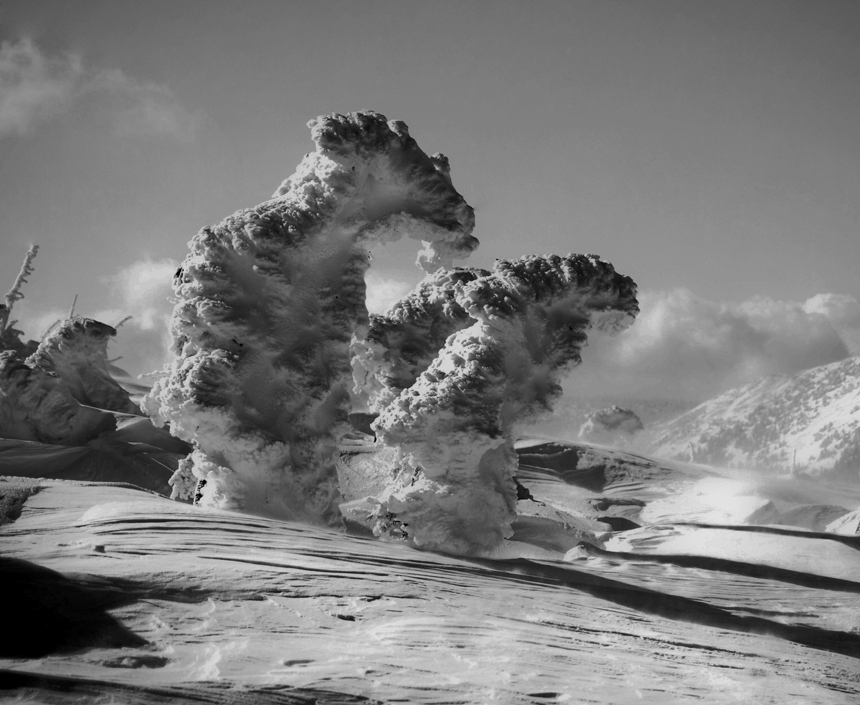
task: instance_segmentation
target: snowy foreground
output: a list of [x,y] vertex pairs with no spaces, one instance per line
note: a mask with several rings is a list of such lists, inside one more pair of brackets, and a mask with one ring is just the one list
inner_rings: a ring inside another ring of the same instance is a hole
[[0,699],[5,702],[236,703],[463,703],[632,702],[857,703],[860,690],[860,538],[822,532],[824,524],[860,505],[858,490],[798,484],[776,477],[757,480],[699,466],[660,462],[598,448],[584,449],[536,442],[519,445],[519,480],[534,498],[518,501],[514,538],[492,560],[452,558],[362,536],[187,505],[129,485],[0,477],[5,526],[0,527],[0,556],[8,616],[0,646]]

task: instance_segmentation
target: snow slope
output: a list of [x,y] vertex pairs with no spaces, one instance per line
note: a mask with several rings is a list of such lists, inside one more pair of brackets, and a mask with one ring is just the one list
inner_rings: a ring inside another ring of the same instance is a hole
[[812,474],[831,473],[856,479],[860,466],[860,357],[854,357],[791,375],[770,376],[746,386],[735,388],[695,408],[672,421],[661,424],[650,433],[649,452],[661,457],[682,458],[727,467],[750,467],[805,471]]
[[[735,506],[769,502],[802,507],[803,498],[826,506],[841,496],[848,508],[860,504],[859,491],[771,479],[753,483],[737,474],[592,446],[532,440],[518,444],[520,493],[513,537],[493,560],[456,558],[333,530],[178,503],[130,485],[0,478],[0,496],[9,497],[7,524],[0,527],[0,563],[7,600],[27,629],[5,630],[0,645],[0,700],[23,703],[391,703],[678,703],[698,699],[711,703],[855,703],[860,695],[860,538],[781,527],[714,524]],[[339,470],[359,497],[363,467],[374,467],[372,451],[355,444]],[[627,530],[609,531],[612,519],[629,521]]]

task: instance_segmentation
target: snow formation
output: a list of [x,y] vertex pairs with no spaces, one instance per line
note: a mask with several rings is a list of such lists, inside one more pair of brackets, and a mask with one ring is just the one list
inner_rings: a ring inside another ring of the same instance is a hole
[[[453,258],[467,256],[475,247],[473,210],[452,186],[446,157],[424,155],[401,122],[388,122],[378,113],[322,116],[309,123],[317,147],[267,202],[204,229],[190,242],[191,251],[173,279],[177,303],[172,320],[174,363],[143,402],[156,425],[168,424],[173,434],[195,444],[190,462],[182,463],[172,482],[175,495],[209,506],[332,525],[342,523],[337,469],[338,443],[349,429],[348,414],[379,414],[373,428],[392,459],[389,476],[373,498],[377,534],[456,554],[490,550],[509,534],[516,494],[515,422],[548,410],[561,391],[559,377],[578,363],[590,326],[616,332],[629,326],[638,311],[635,284],[594,255],[536,256],[497,262],[493,270],[451,268]],[[416,290],[383,316],[367,316],[364,279],[371,244],[393,241],[404,235],[425,243],[417,261],[428,275]]]
[[860,468],[860,357],[853,357],[791,375],[780,375],[767,377],[755,383],[733,389],[656,428],[650,440],[649,450],[658,456],[679,458],[726,467],[745,468],[751,467],[837,474],[854,480]]
[[62,445],[82,445],[106,431],[112,430],[117,426],[114,417],[108,413],[82,406],[75,400],[67,385],[56,374],[38,366],[32,366],[13,351],[0,352],[0,437]]
[[117,330],[106,324],[85,317],[73,317],[63,321],[48,334],[27,361],[31,367],[55,373],[69,389],[71,396],[81,404],[124,413],[139,414],[140,410],[131,400],[128,393],[111,376],[108,370],[107,347],[109,340],[116,335]]
[[[635,283],[595,256],[573,255],[563,256],[527,256],[515,261],[497,260],[493,272],[474,277],[437,277],[433,283],[451,286],[450,298],[469,315],[471,324],[450,335],[435,358],[408,388],[382,409],[374,427],[381,443],[398,450],[398,469],[378,509],[377,534],[410,541],[413,545],[453,553],[471,554],[491,550],[510,534],[517,494],[513,478],[518,464],[514,448],[517,424],[551,409],[552,401],[561,394],[560,376],[581,362],[580,352],[587,342],[586,331],[593,326],[608,332],[620,332],[632,323],[638,310]],[[394,316],[403,316],[403,329],[409,334],[416,329],[404,312],[412,310],[424,321],[428,306],[394,306]],[[430,290],[434,301],[449,300],[425,282],[418,292]],[[454,305],[447,306],[447,317],[461,322]],[[399,348],[395,348],[393,367],[400,372]],[[436,314],[446,319],[446,306],[436,306]],[[389,339],[403,340],[389,331]],[[411,373],[417,366],[406,366]]]
[[429,367],[449,336],[475,322],[458,301],[455,293],[465,285],[490,274],[487,270],[470,268],[441,269],[425,278],[413,291],[390,308],[384,315],[371,314],[368,333],[354,342],[352,363],[355,381],[354,392],[355,398],[366,405],[371,412],[378,413],[394,400],[403,390],[412,386],[420,374]]
[[473,210],[452,186],[447,159],[441,155],[427,156],[409,135],[406,125],[373,112],[322,116],[309,123],[316,147],[266,203],[236,213],[215,226],[204,228],[190,243],[191,251],[174,277],[174,291],[179,300],[172,319],[174,361],[167,376],[158,383],[143,403],[156,424],[169,423],[172,433],[195,444],[192,472],[201,481],[201,504],[331,524],[339,523],[336,465],[339,438],[347,428],[352,377],[349,346],[354,333],[363,333],[367,325],[364,274],[369,265],[368,246],[408,237],[425,243],[417,262],[428,273],[475,249]]

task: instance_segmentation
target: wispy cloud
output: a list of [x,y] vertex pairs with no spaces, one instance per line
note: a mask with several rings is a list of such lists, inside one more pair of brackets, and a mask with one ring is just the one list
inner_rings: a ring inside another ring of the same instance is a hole
[[39,124],[57,115],[72,102],[86,80],[85,72],[80,57],[72,54],[54,58],[45,56],[31,40],[24,39],[16,43],[3,41],[0,45],[0,137],[10,134],[26,134]]
[[78,101],[88,96],[98,100],[110,101],[108,112],[118,136],[161,136],[184,140],[192,139],[201,123],[201,114],[187,111],[173,92],[165,85],[140,80],[117,69],[86,67],[82,57],[73,53],[52,56],[44,53],[32,40],[26,38],[16,42],[3,41],[0,45],[0,137],[29,134],[39,125],[60,115]]

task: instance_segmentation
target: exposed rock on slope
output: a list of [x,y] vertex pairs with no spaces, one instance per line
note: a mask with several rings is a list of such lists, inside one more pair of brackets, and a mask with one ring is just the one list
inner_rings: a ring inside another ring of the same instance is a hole
[[679,458],[728,467],[754,467],[786,470],[795,469],[815,474],[826,472],[856,479],[860,465],[860,356],[794,374],[768,377],[758,382],[731,390],[701,405],[672,421],[656,427],[651,436],[649,451],[658,456]]
[[157,425],[169,423],[173,434],[195,443],[193,474],[203,481],[201,504],[324,523],[340,523],[335,465],[338,439],[348,428],[349,393],[352,383],[349,346],[352,335],[367,326],[364,274],[369,265],[368,246],[406,236],[425,243],[418,262],[428,273],[475,249],[473,210],[452,186],[447,159],[441,155],[427,156],[410,136],[405,124],[368,112],[318,117],[309,123],[316,147],[267,202],[228,217],[218,225],[205,228],[190,242],[191,251],[177,273],[173,287],[179,300],[171,326],[177,360],[143,404]]

